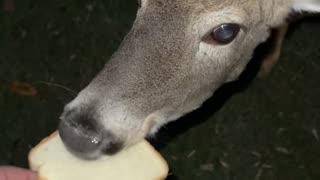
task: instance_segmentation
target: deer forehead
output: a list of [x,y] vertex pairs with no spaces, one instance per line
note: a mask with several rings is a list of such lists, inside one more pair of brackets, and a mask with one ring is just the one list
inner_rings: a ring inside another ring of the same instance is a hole
[[240,13],[230,13],[226,16],[241,17],[247,22],[254,21],[263,21],[267,24],[271,26],[275,26],[279,25],[291,10],[293,6],[294,0],[143,0],[143,6],[142,11],[146,11],[154,16],[158,16],[157,20],[167,21],[171,19],[179,18],[188,19],[188,22],[192,22],[207,15],[211,13],[216,13],[218,16],[215,18],[219,19],[219,15],[224,15],[225,12],[242,12]]

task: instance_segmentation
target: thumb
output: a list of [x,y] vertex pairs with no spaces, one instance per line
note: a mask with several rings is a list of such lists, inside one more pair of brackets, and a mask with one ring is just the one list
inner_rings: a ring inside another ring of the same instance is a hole
[[1,167],[0,168],[0,180],[37,180],[37,174],[35,172],[25,169],[14,167],[7,166],[3,166]]

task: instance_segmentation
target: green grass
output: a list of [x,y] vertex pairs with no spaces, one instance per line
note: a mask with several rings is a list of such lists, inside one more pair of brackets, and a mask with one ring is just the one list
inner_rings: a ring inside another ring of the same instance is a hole
[[[220,95],[230,91],[228,87],[222,90],[202,108],[177,122],[169,125],[163,129],[155,141],[163,155],[168,161],[172,174],[169,179],[192,180],[196,179],[239,180],[281,180],[285,179],[296,180],[320,180],[320,141],[316,135],[320,130],[320,42],[320,29],[319,16],[296,24],[285,42],[283,54],[279,63],[268,77],[262,80],[257,79],[225,101]],[[12,14],[0,10],[0,138],[0,163],[27,167],[27,153],[38,141],[56,129],[59,116],[65,103],[73,98],[75,94],[61,88],[46,83],[54,83],[67,87],[75,91],[81,90],[93,77],[117,48],[123,37],[130,27],[135,17],[135,2],[122,0],[94,1],[77,0],[53,1],[25,0],[16,2],[16,9]],[[40,91],[37,97],[23,97],[10,92],[9,83],[16,80],[30,83]]]

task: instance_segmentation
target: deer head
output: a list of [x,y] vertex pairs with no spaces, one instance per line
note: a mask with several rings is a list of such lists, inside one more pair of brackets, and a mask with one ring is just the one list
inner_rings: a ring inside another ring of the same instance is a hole
[[163,125],[178,118],[200,106],[207,99],[223,84],[236,79],[250,60],[256,46],[267,39],[270,33],[270,29],[281,24],[292,11],[320,11],[320,0],[142,0],[132,29],[124,39],[118,50],[106,64],[102,70],[96,77],[72,102],[65,106],[59,127],[60,134],[68,149],[85,158],[95,158],[103,154],[113,154],[123,148],[133,144],[149,135],[153,135]]

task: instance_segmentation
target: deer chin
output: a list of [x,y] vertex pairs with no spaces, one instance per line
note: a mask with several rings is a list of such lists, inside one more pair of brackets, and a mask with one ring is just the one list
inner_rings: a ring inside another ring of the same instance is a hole
[[148,115],[145,119],[141,129],[141,134],[145,137],[154,137],[159,130],[166,124],[172,121],[174,121],[178,119],[184,115],[184,113],[178,112],[168,111],[164,110],[160,110]]
[[153,113],[146,118],[142,127],[142,132],[146,138],[148,136],[153,137],[158,131],[165,123],[163,123],[164,119],[157,113]]

